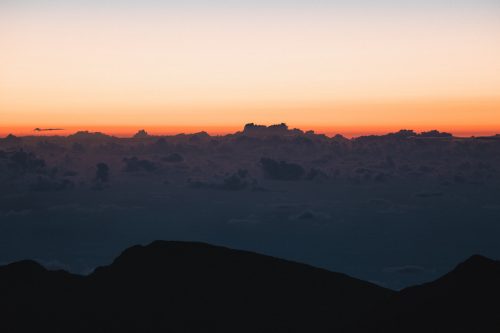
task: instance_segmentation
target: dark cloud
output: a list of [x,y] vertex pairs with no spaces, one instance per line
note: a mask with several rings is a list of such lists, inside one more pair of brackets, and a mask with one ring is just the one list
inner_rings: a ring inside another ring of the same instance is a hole
[[162,157],[162,161],[168,162],[171,163],[178,163],[184,161],[184,159],[182,155],[178,153],[173,153],[163,158]]
[[248,217],[242,218],[235,218],[229,219],[227,223],[231,225],[246,225],[248,226],[257,225],[261,223],[260,219],[257,216],[253,215],[249,215]]
[[96,172],[95,179],[98,183],[99,182],[105,183],[108,182],[110,174],[110,170],[109,166],[105,163],[101,163],[103,162],[96,164]]
[[266,177],[270,179],[277,180],[292,181],[301,179],[304,175],[305,171],[303,167],[299,165],[294,163],[290,163],[283,161],[279,162],[269,158],[261,158],[260,162],[263,172]]
[[133,138],[140,139],[148,138],[149,136],[149,134],[143,129],[139,130],[133,137]]
[[60,191],[70,189],[74,189],[75,185],[72,181],[65,179],[61,180],[53,179],[43,176],[39,176],[35,182],[30,185],[30,188],[34,191],[45,192],[56,191]]
[[442,192],[421,192],[416,194],[416,196],[420,198],[425,198],[440,197],[444,195],[444,193]]
[[319,169],[313,168],[312,167],[308,173],[305,178],[308,180],[321,181],[325,181],[329,179],[328,175],[323,171]]
[[4,213],[4,216],[7,217],[28,216],[27,215],[31,214],[32,210],[30,209],[25,209],[21,210],[10,210]]
[[332,217],[328,214],[324,212],[316,211],[308,209],[308,210],[303,211],[298,214],[291,216],[291,220],[311,221],[326,220],[331,218]]
[[46,166],[46,162],[42,158],[38,158],[35,154],[30,152],[26,152],[22,150],[12,152],[8,153],[7,152],[5,157],[8,159],[7,166],[10,171],[17,173],[35,173],[43,171]]
[[188,181],[191,188],[207,188],[212,189],[232,191],[236,191],[243,190],[249,188],[252,184],[252,189],[256,188],[257,184],[255,180],[251,180],[247,178],[248,171],[244,170],[239,170],[239,171],[223,178],[222,181],[214,182],[195,181],[191,180]]
[[158,167],[152,162],[148,160],[142,159],[138,159],[137,157],[134,157],[130,158],[124,158],[123,161],[125,164],[124,171],[127,172],[152,172],[158,169]]
[[37,132],[50,131],[60,131],[65,129],[59,128],[36,128],[33,130]]

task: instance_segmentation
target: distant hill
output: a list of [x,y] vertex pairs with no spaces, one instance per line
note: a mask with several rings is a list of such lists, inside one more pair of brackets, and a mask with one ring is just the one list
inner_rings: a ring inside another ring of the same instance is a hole
[[0,331],[5,332],[352,332],[395,331],[402,328],[399,332],[455,332],[461,328],[479,327],[481,332],[498,330],[498,316],[477,316],[484,313],[492,315],[500,309],[499,303],[489,301],[499,299],[500,263],[481,257],[473,257],[442,278],[432,283],[404,290],[398,293],[340,274],[297,263],[257,254],[199,243],[158,241],[146,246],[135,246],[124,251],[111,265],[96,269],[94,273],[84,277],[61,271],[49,271],[33,261],[24,261],[0,267]]

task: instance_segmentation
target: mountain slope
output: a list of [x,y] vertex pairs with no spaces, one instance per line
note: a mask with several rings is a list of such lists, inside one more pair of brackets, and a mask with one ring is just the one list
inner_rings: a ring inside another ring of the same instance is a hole
[[[305,265],[243,251],[238,251],[201,243],[167,242],[158,241],[146,246],[135,246],[123,252],[111,265],[99,268],[88,277],[79,277],[63,272],[50,272],[32,262],[31,270],[14,265],[10,265],[0,269],[0,293],[9,290],[8,297],[0,299],[1,318],[0,329],[11,332],[45,331],[106,332],[299,332],[307,331],[322,332],[347,329],[351,322],[388,298],[394,292],[350,277]],[[30,276],[12,284],[11,276]],[[19,306],[11,307],[14,302]]]
[[435,281],[418,286],[407,288],[392,296],[387,305],[380,310],[374,318],[375,326],[369,329],[374,332],[500,332],[500,262],[476,254],[460,264],[453,270]]
[[457,266],[454,270],[433,282],[405,289],[397,293],[345,275],[263,255],[200,243],[158,241],[146,246],[134,246],[124,251],[111,265],[99,268],[88,276],[78,276],[62,271],[49,271],[33,261],[24,261],[0,267],[0,332],[275,332],[500,332],[500,262],[476,255]]

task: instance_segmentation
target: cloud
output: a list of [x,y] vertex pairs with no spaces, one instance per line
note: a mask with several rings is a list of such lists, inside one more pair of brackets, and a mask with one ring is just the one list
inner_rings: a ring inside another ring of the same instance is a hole
[[139,172],[141,171],[150,172],[156,171],[157,167],[154,163],[148,160],[141,160],[136,157],[131,157],[133,158],[124,158],[123,161],[125,164],[124,172]]
[[304,167],[294,163],[290,163],[283,161],[279,162],[269,158],[261,158],[260,163],[265,177],[275,180],[292,181],[301,179],[305,173]]
[[68,265],[62,262],[55,259],[48,259],[50,260],[42,259],[36,259],[34,260],[43,266],[48,270],[63,270],[68,272],[71,271],[71,267]]
[[500,204],[489,204],[482,206],[482,209],[497,211],[500,211]]
[[332,217],[328,214],[324,212],[315,211],[311,210],[308,209],[290,217],[291,220],[298,220],[305,221],[309,220],[311,221],[326,220],[331,218]]
[[422,193],[417,193],[416,196],[420,198],[427,198],[436,197],[440,197],[444,195],[444,193],[440,192],[420,192]]
[[71,181],[67,179],[60,180],[56,180],[45,177],[39,176],[35,182],[30,185],[30,188],[34,191],[43,192],[60,191],[74,188],[75,184]]
[[231,225],[256,225],[261,223],[261,222],[257,217],[253,215],[249,215],[248,217],[244,218],[235,218],[229,219],[227,223]]
[[163,158],[162,157],[162,161],[168,162],[171,163],[176,163],[183,162],[184,160],[183,156],[181,154],[177,153],[173,153]]
[[109,166],[105,163],[98,163],[96,166],[97,170],[96,171],[95,179],[96,181],[105,183],[106,182],[109,180],[109,176],[110,170]]
[[249,187],[250,183],[256,185],[255,181],[248,181],[247,176],[248,172],[245,170],[239,170],[239,171],[230,175],[226,177],[220,182],[210,182],[196,181],[188,180],[190,188],[201,189],[212,189],[232,191],[236,191],[245,189]]
[[21,210],[10,210],[4,213],[4,216],[7,217],[25,216],[29,215],[32,211],[31,209],[23,209]]
[[67,213],[74,214],[72,213],[81,214],[95,214],[107,212],[115,212],[142,209],[138,206],[126,206],[114,204],[101,204],[94,206],[84,206],[80,204],[76,203],[69,203],[71,204],[59,205],[55,205],[46,209],[50,212],[57,213]]
[[382,270],[387,273],[392,273],[402,275],[419,275],[424,273],[428,271],[427,269],[421,266],[411,265],[403,265],[405,266],[401,266],[387,267]]

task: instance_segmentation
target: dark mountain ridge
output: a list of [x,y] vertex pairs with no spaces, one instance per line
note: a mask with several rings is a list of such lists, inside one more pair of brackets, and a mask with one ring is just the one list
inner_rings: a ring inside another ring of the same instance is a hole
[[449,273],[434,281],[417,286],[406,288],[393,296],[383,310],[377,313],[375,322],[376,329],[372,331],[388,332],[500,332],[500,262],[479,255],[475,255],[458,265]]
[[463,328],[479,327],[482,332],[493,332],[500,327],[495,313],[500,309],[499,300],[500,263],[480,256],[473,256],[448,274],[433,282],[396,292],[342,274],[267,256],[200,243],[156,241],[147,246],[135,246],[125,250],[111,265],[98,268],[89,276],[80,276],[61,271],[50,271],[32,261],[24,261],[0,267],[0,331],[5,332],[31,332],[35,331],[74,332],[350,332],[397,331],[454,332]]
[[10,265],[0,268],[0,294],[5,295],[0,301],[2,331],[23,332],[38,330],[85,332],[155,332],[159,331],[182,332],[252,332],[256,331],[273,332],[283,332],[311,330],[321,332],[343,327],[354,319],[353,314],[366,311],[391,295],[391,291],[354,278],[305,265],[243,251],[238,251],[201,243],[167,242],[158,241],[146,246],[134,246],[124,251],[111,265],[99,268],[87,277],[75,276],[62,271],[49,271],[34,262],[28,261]]

